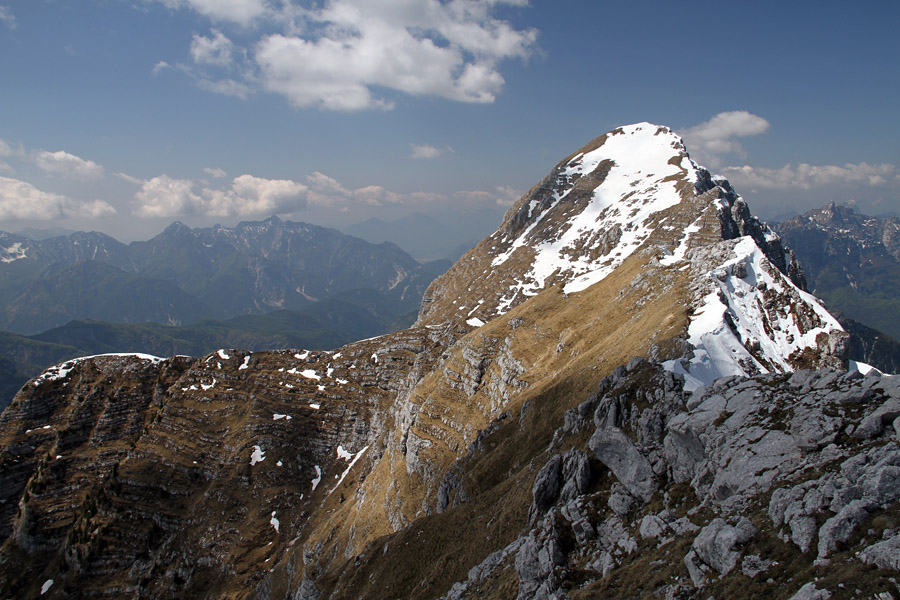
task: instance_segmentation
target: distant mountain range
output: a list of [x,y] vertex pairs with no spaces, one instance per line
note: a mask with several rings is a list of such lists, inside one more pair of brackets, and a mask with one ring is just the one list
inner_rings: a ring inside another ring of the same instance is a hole
[[804,271],[808,288],[814,294],[825,301],[831,311],[838,311],[848,318],[900,339],[900,219],[893,217],[873,217],[861,214],[850,207],[831,204],[773,226],[785,242],[795,253]]
[[78,320],[33,336],[26,336],[0,331],[0,411],[4,408],[23,384],[46,367],[76,357],[108,353],[139,352],[160,356],[186,355],[200,356],[221,348],[239,347],[254,351],[276,348],[302,348],[331,349],[353,341],[379,335],[409,326],[415,319],[416,311],[403,313],[403,305],[374,290],[352,290],[297,310],[281,310],[264,314],[240,316],[225,320],[203,320],[189,325],[177,327],[150,322],[140,323],[115,323],[93,320]]
[[219,226],[192,230],[178,221],[152,239],[126,245],[100,232],[81,233],[39,240],[0,231],[0,328],[23,334],[35,334],[75,319],[101,319],[113,322],[154,322],[173,325],[187,324],[206,317],[220,319],[279,310],[296,310],[339,293],[355,289],[371,289],[386,294],[407,311],[415,310],[435,267],[425,267],[392,243],[373,244],[334,230],[303,223],[284,222],[275,217],[262,222],[243,222],[232,228]]

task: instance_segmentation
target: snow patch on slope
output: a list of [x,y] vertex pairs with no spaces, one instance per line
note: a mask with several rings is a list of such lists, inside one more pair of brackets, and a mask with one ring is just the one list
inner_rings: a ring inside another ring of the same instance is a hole
[[110,353],[79,357],[45,369],[34,381],[33,385],[38,386],[45,382],[60,380],[66,378],[79,362],[85,361],[97,358],[110,357],[132,357],[149,361],[154,364],[161,362],[165,359],[147,354],[139,353]]
[[337,483],[335,485],[334,489],[337,489],[350,471],[363,454],[368,450],[369,446],[368,444],[358,452],[352,456],[352,459],[347,467],[340,476]]
[[26,254],[20,242],[16,242],[7,248],[0,250],[0,262],[9,263],[26,258]]
[[265,455],[260,445],[254,445],[253,450],[250,461],[250,466],[254,465],[265,460]]
[[[613,163],[601,185],[596,187],[587,206],[559,227],[560,233],[556,238],[543,240],[533,246],[535,254],[531,269],[513,286],[501,302],[499,312],[506,312],[517,294],[534,295],[544,288],[546,280],[555,274],[565,274],[568,280],[563,289],[567,294],[584,290],[607,276],[644,243],[652,231],[647,222],[649,216],[680,203],[679,180],[698,181],[697,166],[685,155],[682,140],[667,129],[646,122],[625,127],[608,135],[606,141],[597,149],[574,157],[561,173],[559,179],[573,182],[562,191],[554,193],[554,205],[569,194],[580,177],[590,174],[607,160]],[[534,244],[529,235],[552,210],[548,208],[534,218],[534,212],[538,207],[536,198],[529,208],[529,217],[534,219],[503,253],[493,259],[492,267],[497,268],[509,260],[517,249]],[[584,248],[611,242],[611,248],[599,257],[592,257]]]

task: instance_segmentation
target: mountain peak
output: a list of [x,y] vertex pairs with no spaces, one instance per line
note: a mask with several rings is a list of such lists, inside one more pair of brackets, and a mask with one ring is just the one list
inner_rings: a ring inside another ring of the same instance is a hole
[[178,221],[174,221],[168,226],[163,230],[162,234],[169,236],[178,235],[182,235],[192,233],[194,231],[182,222]]
[[[647,122],[620,127],[598,137],[562,161],[508,211],[501,226],[431,285],[423,301],[418,323],[464,322],[479,327],[553,287],[567,295],[583,293],[628,264],[628,273],[635,273],[629,286],[689,288],[693,297],[685,310],[693,318],[684,338],[694,350],[684,362],[672,362],[669,367],[687,377],[689,386],[696,386],[722,375],[788,370],[820,364],[840,366],[845,334],[835,319],[805,290],[802,272],[773,231],[750,214],[749,207],[724,178],[714,176],[691,160],[682,139],[669,128]],[[614,302],[621,290],[610,290]]]
[[[480,272],[467,268],[467,281],[479,281],[478,287],[498,292],[495,298],[480,298],[479,318],[483,320],[501,314],[549,286],[562,285],[566,293],[581,291],[604,278],[657,233],[661,242],[667,230],[675,233],[675,220],[668,224],[667,211],[716,185],[688,156],[683,141],[667,127],[645,122],[621,127],[596,138],[562,161],[510,209],[499,229],[459,262],[463,265],[478,264]],[[439,301],[434,295],[426,298],[420,317],[428,321],[449,318],[463,299],[444,290]],[[687,215],[682,227],[696,220],[697,216]],[[444,279],[444,284],[454,275],[450,272]],[[473,291],[468,283],[464,291]]]
[[[500,227],[430,286],[416,327],[346,345],[336,352],[219,350],[199,359],[96,358],[63,364],[29,383],[0,420],[0,441],[5,442],[6,502],[0,504],[0,589],[4,596],[35,596],[44,577],[58,590],[161,597],[255,596],[319,598],[557,597],[576,590],[593,598],[615,588],[626,597],[722,595],[738,586],[756,596],[790,593],[830,555],[839,562],[877,550],[884,565],[894,557],[900,535],[865,534],[869,542],[848,544],[834,531],[860,530],[900,498],[897,488],[883,485],[900,459],[893,437],[898,384],[830,371],[781,376],[782,371],[839,366],[845,333],[815,298],[805,293],[778,236],[757,220],[731,185],[692,162],[680,139],[667,128],[645,123],[615,129],[564,159],[510,210]],[[861,563],[840,581],[870,581],[875,571]],[[671,568],[647,585],[644,566],[658,563]],[[833,490],[806,511],[803,497],[829,487]],[[357,254],[326,251],[323,257],[352,265]],[[779,372],[779,376],[749,379],[723,376]]]

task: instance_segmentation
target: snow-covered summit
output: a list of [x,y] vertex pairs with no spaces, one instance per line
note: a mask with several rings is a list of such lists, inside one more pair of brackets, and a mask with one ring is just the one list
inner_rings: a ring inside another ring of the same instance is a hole
[[[501,268],[523,247],[534,252],[531,266],[509,290],[503,301],[504,308],[514,302],[517,295],[535,295],[551,277],[565,277],[565,292],[581,291],[605,277],[646,241],[652,231],[651,215],[681,203],[683,182],[695,183],[699,180],[696,166],[687,155],[682,139],[668,129],[645,122],[618,129],[606,135],[598,147],[579,152],[558,169],[548,194],[536,194],[520,207],[514,216],[515,227],[507,228],[497,242],[509,247],[492,260],[491,267]],[[583,207],[579,207],[578,187],[595,183],[592,193]],[[570,195],[576,196],[566,203]]]
[[750,214],[749,207],[724,178],[714,176],[691,160],[683,140],[668,127],[640,123],[621,127],[595,139],[565,159],[511,208],[500,227],[433,284],[424,298],[419,323],[428,324],[454,319],[477,327],[505,313],[544,290],[557,285],[567,295],[582,292],[601,282],[636,254],[648,266],[682,279],[682,284],[693,290],[692,306],[677,306],[693,319],[686,337],[696,349],[691,360],[671,367],[697,380],[691,383],[698,386],[711,376],[796,369],[805,366],[835,366],[835,360],[818,358],[840,356],[843,331],[816,298],[805,293],[802,272],[774,232]]

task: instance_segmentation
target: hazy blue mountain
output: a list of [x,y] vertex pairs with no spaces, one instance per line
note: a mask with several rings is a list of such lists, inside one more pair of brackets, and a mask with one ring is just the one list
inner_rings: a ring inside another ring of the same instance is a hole
[[220,348],[239,348],[255,351],[277,348],[300,348],[331,349],[353,341],[383,334],[408,326],[415,320],[416,311],[405,311],[406,306],[389,295],[370,289],[347,290],[298,310],[280,310],[264,314],[244,315],[225,320],[204,320],[183,326],[168,326],[158,323],[113,323],[100,320],[75,320],[36,335],[26,336],[0,331],[0,410],[5,407],[23,384],[47,367],[73,357],[108,353],[137,352],[164,357],[176,355],[199,356]]
[[67,236],[75,232],[75,231],[60,227],[46,228],[25,227],[16,232],[19,235],[27,237],[34,240],[43,240],[49,238],[61,236]]
[[35,280],[16,293],[10,295],[0,310],[2,317],[0,327],[20,333],[33,334],[61,325],[73,319],[103,319],[119,322],[136,322],[151,321],[176,324],[187,323],[200,319],[208,314],[208,309],[200,300],[184,291],[172,282],[128,273],[105,263],[89,260],[70,266],[54,265]]
[[864,215],[849,207],[830,204],[773,226],[795,253],[804,270],[809,290],[826,302],[829,307],[860,323],[884,332],[896,339],[900,339],[900,219],[893,217],[875,217]]
[[385,221],[379,218],[373,218],[344,228],[345,232],[373,243],[393,242],[418,259],[430,259],[445,258],[460,242],[460,233],[453,228],[427,215],[417,213],[391,221]]
[[417,308],[433,268],[424,267],[393,243],[373,244],[331,229],[303,223],[286,222],[274,217],[261,222],[243,222],[234,227],[215,226],[193,230],[178,221],[150,240],[125,244],[98,232],[82,232],[41,240],[0,232],[0,327],[21,333],[35,333],[74,319],[96,318],[120,322],[152,321],[167,324],[183,324],[202,318],[227,318],[242,314],[256,314],[285,309],[297,309],[348,290],[368,288],[390,295],[407,313]]

